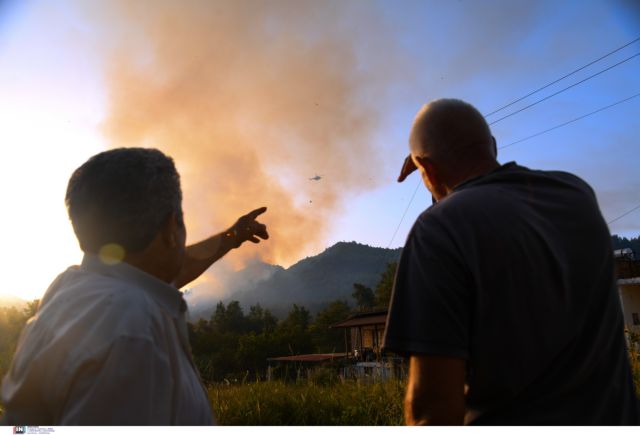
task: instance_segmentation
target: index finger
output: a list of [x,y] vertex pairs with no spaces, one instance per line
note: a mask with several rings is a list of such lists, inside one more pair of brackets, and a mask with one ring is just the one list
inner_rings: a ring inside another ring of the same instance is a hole
[[254,220],[260,215],[266,212],[267,211],[267,207],[262,207],[257,209],[256,209],[247,214],[246,217],[250,218],[250,219]]

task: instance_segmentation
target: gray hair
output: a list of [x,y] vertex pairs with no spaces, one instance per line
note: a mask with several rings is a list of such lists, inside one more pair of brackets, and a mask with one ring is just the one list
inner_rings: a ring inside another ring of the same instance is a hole
[[441,99],[433,101],[422,107],[416,116],[410,136],[410,147],[413,154],[419,156],[429,156],[435,160],[447,164],[457,163],[464,151],[469,151],[473,156],[476,151],[493,150],[493,141],[490,129],[482,114],[472,105],[461,100],[455,99]]
[[109,244],[119,244],[127,252],[138,252],[146,248],[169,218],[174,213],[182,224],[182,195],[179,176],[172,159],[156,149],[134,148],[119,148],[97,154],[75,170],[69,181],[66,193],[65,201],[70,219],[81,248],[85,252],[98,253],[101,248]]

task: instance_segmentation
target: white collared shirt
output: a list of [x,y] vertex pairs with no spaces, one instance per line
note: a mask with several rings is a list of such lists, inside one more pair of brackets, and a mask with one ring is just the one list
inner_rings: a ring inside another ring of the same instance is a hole
[[22,334],[9,372],[3,381],[1,397],[5,407],[4,424],[15,425],[213,425],[213,416],[207,395],[191,357],[185,318],[186,303],[177,289],[126,263],[107,265],[94,255],[85,255],[81,266],[70,267],[55,280],[44,295],[37,313],[27,324]]

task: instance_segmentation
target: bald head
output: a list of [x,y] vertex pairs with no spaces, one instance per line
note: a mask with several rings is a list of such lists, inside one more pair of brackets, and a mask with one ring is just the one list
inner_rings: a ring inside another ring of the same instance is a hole
[[398,181],[401,182],[415,170],[419,169],[425,185],[431,192],[434,198],[438,201],[448,195],[458,185],[466,180],[486,174],[500,166],[496,159],[496,146],[488,125],[482,115],[471,105],[463,101],[455,99],[440,99],[425,105],[418,113],[414,121],[410,136],[411,155],[405,159]]
[[471,164],[479,159],[495,157],[493,141],[490,129],[481,113],[473,106],[461,100],[453,99],[439,99],[426,104],[418,113],[414,121],[410,136],[410,143],[411,153],[415,156],[428,156],[435,162],[446,167],[463,166],[467,163]]

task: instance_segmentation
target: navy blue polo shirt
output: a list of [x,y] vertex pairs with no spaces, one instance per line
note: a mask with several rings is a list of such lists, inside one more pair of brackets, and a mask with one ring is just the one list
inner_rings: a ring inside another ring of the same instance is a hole
[[638,424],[640,418],[626,348],[623,319],[614,273],[614,263],[609,229],[602,216],[592,189],[580,178],[566,172],[530,170],[512,162],[459,186],[448,196],[421,214],[410,232],[398,266],[384,342],[385,349],[401,353],[462,357],[467,363],[466,423],[500,425],[603,425]]

